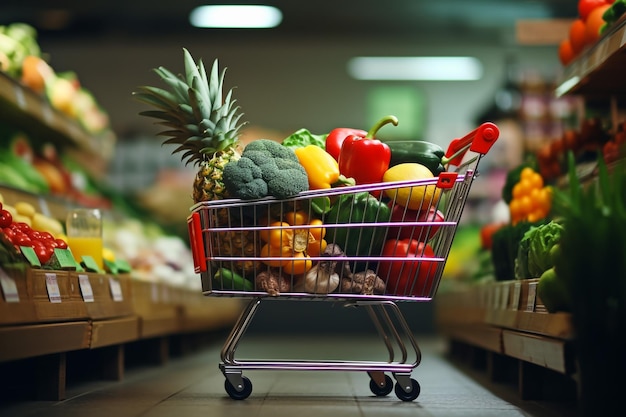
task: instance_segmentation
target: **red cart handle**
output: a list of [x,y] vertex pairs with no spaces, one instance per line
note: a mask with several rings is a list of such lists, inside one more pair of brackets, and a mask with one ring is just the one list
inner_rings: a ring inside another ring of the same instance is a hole
[[196,273],[205,272],[207,269],[205,248],[204,248],[200,215],[197,211],[187,218],[190,243],[194,265],[194,269]]
[[488,152],[499,136],[499,130],[497,126],[490,122],[485,122],[462,138],[454,139],[450,144],[446,152],[446,158],[451,158],[447,163],[451,165],[458,166],[462,161],[465,154],[468,149],[483,155]]

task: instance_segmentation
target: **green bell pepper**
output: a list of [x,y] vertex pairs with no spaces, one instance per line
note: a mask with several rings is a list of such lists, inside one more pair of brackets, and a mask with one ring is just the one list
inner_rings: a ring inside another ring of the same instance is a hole
[[[325,225],[359,223],[371,223],[388,222],[391,217],[391,211],[387,204],[382,202],[367,192],[341,195],[332,205],[329,212],[325,215],[323,221]],[[327,227],[326,236],[327,243],[336,243],[347,256],[367,257],[380,255],[387,233],[387,227],[349,227]],[[364,270],[371,267],[371,262],[358,261],[353,264],[356,271]]]

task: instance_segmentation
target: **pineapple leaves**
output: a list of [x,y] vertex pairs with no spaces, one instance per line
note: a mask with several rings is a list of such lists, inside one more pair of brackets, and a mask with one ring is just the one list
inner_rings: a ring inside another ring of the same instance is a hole
[[177,75],[162,66],[152,70],[159,76],[165,87],[140,86],[133,94],[137,100],[154,108],[153,110],[140,112],[140,115],[160,120],[157,124],[165,128],[157,135],[168,138],[162,144],[177,145],[172,154],[180,154],[186,165],[192,163],[198,165],[210,155],[214,156],[217,153],[235,153],[240,129],[245,123],[240,121],[243,115],[233,98],[232,88],[223,97],[224,89],[225,68],[220,71],[218,60],[214,60],[209,73],[202,60],[195,61],[187,49],[183,47],[184,59],[184,74]]

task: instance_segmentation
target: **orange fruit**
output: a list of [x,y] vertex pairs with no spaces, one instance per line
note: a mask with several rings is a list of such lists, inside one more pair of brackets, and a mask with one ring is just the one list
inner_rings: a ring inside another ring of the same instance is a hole
[[589,14],[585,22],[586,28],[586,41],[589,45],[598,41],[600,37],[600,29],[605,23],[603,15],[608,8],[611,7],[608,3],[597,7],[592,10]]
[[575,57],[572,46],[569,39],[563,39],[559,46],[558,53],[560,62],[563,66],[567,66]]
[[578,8],[579,16],[583,21],[586,20],[591,11],[597,7],[606,4],[610,4],[614,1],[598,0],[579,0],[577,7]]
[[47,80],[54,76],[54,71],[42,58],[32,55],[28,55],[23,60],[22,65],[21,82],[38,93],[43,94],[44,92]]
[[570,43],[573,51],[576,56],[583,50],[586,45],[586,26],[585,22],[581,19],[575,19],[570,26],[569,37]]

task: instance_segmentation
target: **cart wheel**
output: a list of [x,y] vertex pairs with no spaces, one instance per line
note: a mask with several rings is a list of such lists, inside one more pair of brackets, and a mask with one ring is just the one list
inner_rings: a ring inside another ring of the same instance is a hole
[[393,381],[389,375],[385,375],[385,382],[383,386],[378,385],[373,379],[370,379],[370,389],[373,394],[377,396],[387,396],[393,389]]
[[395,387],[395,393],[398,398],[403,401],[412,401],[416,399],[420,394],[421,388],[418,382],[414,379],[410,379],[412,386],[410,391],[406,392],[399,383],[396,382]]
[[243,388],[241,391],[237,391],[235,387],[234,387],[227,378],[225,381],[225,390],[230,397],[235,400],[243,400],[249,397],[252,391],[252,384],[250,380],[246,377],[242,375]]

